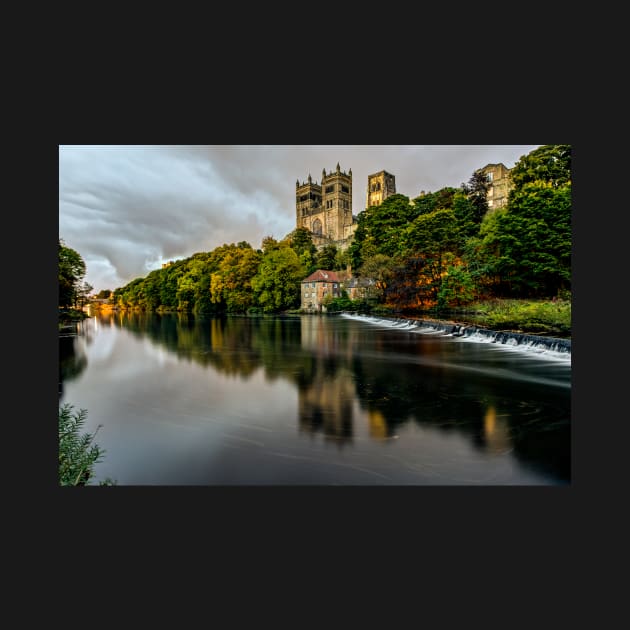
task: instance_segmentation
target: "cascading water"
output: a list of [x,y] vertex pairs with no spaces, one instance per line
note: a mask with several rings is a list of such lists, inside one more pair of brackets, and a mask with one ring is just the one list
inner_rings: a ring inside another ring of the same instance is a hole
[[471,325],[445,323],[428,320],[415,320],[396,318],[379,318],[349,313],[341,313],[342,317],[389,328],[401,329],[420,334],[431,334],[447,336],[463,341],[483,343],[492,343],[509,350],[532,353],[552,359],[571,360],[571,340],[551,337],[545,337],[513,332],[498,332]]

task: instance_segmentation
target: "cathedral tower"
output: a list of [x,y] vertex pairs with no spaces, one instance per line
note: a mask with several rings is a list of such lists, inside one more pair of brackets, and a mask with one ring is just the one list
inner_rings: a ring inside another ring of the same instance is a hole
[[352,198],[352,170],[342,172],[338,162],[336,170],[328,173],[323,169],[321,184],[313,183],[310,173],[306,182],[296,181],[296,226],[308,228],[313,233],[313,241],[316,246],[322,246],[333,242],[342,247],[353,231]]
[[379,205],[388,197],[396,193],[395,182],[395,176],[383,170],[377,173],[368,176],[368,180],[366,208],[372,206]]

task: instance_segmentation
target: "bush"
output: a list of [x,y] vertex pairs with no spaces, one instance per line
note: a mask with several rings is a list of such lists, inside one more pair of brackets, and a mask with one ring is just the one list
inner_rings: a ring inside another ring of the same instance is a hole
[[[58,418],[59,440],[59,483],[63,486],[69,485],[73,486],[86,485],[93,475],[94,465],[101,460],[105,451],[92,442],[101,425],[99,425],[94,433],[87,433],[79,434],[86,420],[87,412],[85,408],[73,413],[73,406],[68,403],[59,408]],[[113,485],[112,481],[108,479],[99,485]]]

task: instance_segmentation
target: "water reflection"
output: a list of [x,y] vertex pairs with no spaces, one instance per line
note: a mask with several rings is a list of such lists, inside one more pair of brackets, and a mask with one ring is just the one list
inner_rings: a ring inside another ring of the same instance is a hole
[[[497,457],[510,453],[527,466],[562,482],[570,479],[570,388],[506,378],[506,374],[529,369],[532,363],[518,363],[521,359],[490,354],[487,349],[394,330],[384,331],[342,318],[310,316],[263,318],[207,318],[181,314],[112,313],[98,317],[99,325],[122,328],[141,339],[147,339],[183,360],[208,367],[228,377],[248,383],[261,370],[267,382],[282,381],[291,383],[297,392],[297,434],[310,441],[319,437],[342,450],[355,448],[358,439],[377,444],[386,444],[415,429],[462,437],[478,452]],[[68,379],[85,368],[85,359],[67,357],[59,362],[62,378]]]
[[76,379],[87,368],[87,357],[79,337],[80,333],[75,330],[72,334],[64,334],[59,336],[59,374],[58,393],[59,401],[61,401],[64,391],[64,382]]

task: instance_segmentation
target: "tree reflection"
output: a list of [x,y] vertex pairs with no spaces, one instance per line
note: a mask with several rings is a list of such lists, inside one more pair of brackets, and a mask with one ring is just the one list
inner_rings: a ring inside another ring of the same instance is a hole
[[[410,421],[421,427],[464,436],[471,445],[490,456],[499,456],[511,452],[522,462],[565,479],[570,479],[570,414],[566,390],[551,386],[535,386],[523,381],[509,382],[482,371],[458,371],[452,367],[453,355],[444,361],[444,341],[424,339],[410,333],[367,329],[339,319],[319,316],[263,317],[258,318],[234,317],[215,318],[176,314],[117,313],[112,322],[141,337],[147,337],[179,357],[214,369],[229,376],[246,380],[261,368],[267,380],[285,379],[296,385],[298,393],[297,425],[300,433],[313,436],[322,435],[324,439],[341,447],[351,443],[357,434],[354,422],[364,421],[366,434],[375,442],[396,436]],[[65,367],[68,371],[82,369],[80,361]]]
[[75,379],[84,371],[87,366],[87,358],[85,354],[79,346],[77,335],[65,335],[59,337],[59,377],[58,398],[60,403],[63,397],[64,389],[64,383]]

